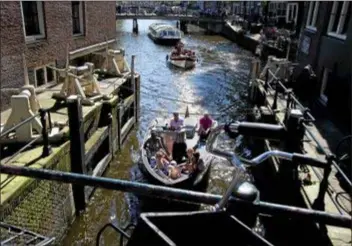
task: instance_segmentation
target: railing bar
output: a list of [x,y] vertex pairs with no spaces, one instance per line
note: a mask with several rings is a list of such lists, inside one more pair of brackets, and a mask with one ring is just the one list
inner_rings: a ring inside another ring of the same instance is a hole
[[[186,190],[154,185],[130,181],[103,177],[94,177],[87,175],[44,169],[39,169],[9,165],[0,165],[0,172],[12,175],[18,175],[32,178],[71,183],[89,186],[99,187],[112,190],[119,190],[123,192],[130,192],[142,195],[154,197],[158,197],[186,202],[208,204],[213,205],[220,201],[222,197],[221,195],[212,194]],[[343,227],[350,228],[351,222],[351,217],[347,215],[331,214],[323,211],[306,209],[297,207],[259,201],[254,203],[237,198],[231,197],[228,203],[243,203],[257,210],[258,212],[271,214],[276,213],[282,214],[284,216],[293,216],[308,219],[312,219],[318,222]]]
[[0,138],[4,138],[2,137],[6,136],[14,130],[27,123],[32,120],[36,117],[39,116],[39,113],[36,114],[28,118],[23,121],[12,127],[6,131],[2,133],[1,132]]
[[40,134],[39,136],[28,143],[20,149],[15,153],[4,163],[2,164],[6,164],[12,160],[16,157],[17,157],[17,155],[23,151],[35,142],[42,137]]

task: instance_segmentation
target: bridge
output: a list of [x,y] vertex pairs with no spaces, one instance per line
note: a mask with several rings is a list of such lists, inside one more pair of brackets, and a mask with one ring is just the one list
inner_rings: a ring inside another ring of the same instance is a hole
[[[154,14],[130,14],[125,13],[121,14],[116,14],[116,19],[145,19],[166,20],[175,20],[191,22],[197,22],[218,23],[224,23],[226,19],[219,17],[214,17],[202,16],[191,14],[193,15],[177,14],[158,15]],[[226,20],[232,19],[227,17]]]

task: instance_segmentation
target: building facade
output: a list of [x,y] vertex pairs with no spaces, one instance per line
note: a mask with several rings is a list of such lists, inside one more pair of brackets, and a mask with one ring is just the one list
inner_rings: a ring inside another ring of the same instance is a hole
[[352,49],[352,20],[351,16],[352,10],[352,2],[344,1],[322,2],[305,2],[305,9],[302,28],[301,30],[299,48],[297,54],[297,58],[302,68],[310,63],[317,76],[316,96],[321,106],[329,108],[331,113],[335,114],[346,126],[350,127],[351,121],[351,93]]
[[0,2],[1,16],[0,22],[1,26],[0,38],[1,44],[1,78],[2,110],[9,96],[7,92],[14,88],[18,88],[24,85],[23,54],[24,54],[28,71],[30,83],[37,87],[44,87],[56,82],[57,73],[46,67],[46,65],[61,66],[65,65],[67,44],[70,52],[81,48],[103,42],[107,39],[114,39],[116,35],[116,16],[115,2],[87,2],[77,1],[73,2],[65,1],[24,1],[22,2],[16,1],[10,2]]

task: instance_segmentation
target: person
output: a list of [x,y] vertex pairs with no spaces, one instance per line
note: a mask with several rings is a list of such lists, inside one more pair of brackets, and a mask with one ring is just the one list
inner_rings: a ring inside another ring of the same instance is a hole
[[170,124],[170,129],[173,130],[180,130],[182,127],[184,123],[183,119],[180,116],[179,118],[179,113],[175,112],[174,114],[173,112],[173,119],[171,119]]
[[178,179],[181,175],[180,169],[179,168],[174,166],[170,166],[169,169],[169,174],[168,176],[172,179]]
[[172,157],[177,163],[181,163],[184,157],[187,157],[187,145],[185,142],[185,133],[184,131],[180,131],[176,133],[176,138],[174,142],[173,141],[172,152]]
[[165,175],[168,175],[168,168],[170,164],[170,162],[165,158],[164,157],[163,153],[159,151],[156,154],[156,167],[162,171]]
[[199,128],[198,133],[201,139],[207,139],[208,136],[210,132],[210,129],[213,123],[213,121],[210,117],[208,113],[205,113],[203,117],[201,118],[199,123],[200,127]]
[[178,166],[181,167],[183,172],[188,173],[192,172],[193,170],[192,166],[192,162],[194,151],[194,149],[193,148],[189,148],[188,150],[187,148],[187,158],[186,162],[183,163]]
[[149,156],[154,156],[156,152],[163,148],[163,144],[161,138],[157,136],[156,132],[152,130],[151,133],[151,137],[145,142],[144,147],[146,149],[148,157]]

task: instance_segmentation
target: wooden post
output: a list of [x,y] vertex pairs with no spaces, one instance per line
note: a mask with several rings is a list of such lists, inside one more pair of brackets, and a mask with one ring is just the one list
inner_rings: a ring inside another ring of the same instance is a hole
[[[68,110],[69,121],[70,135],[70,148],[71,168],[71,172],[81,174],[86,174],[85,157],[85,148],[83,124],[82,106],[81,102],[81,98],[76,95],[72,95],[67,98]],[[72,185],[76,214],[85,209],[85,191],[84,186],[80,185]]]
[[121,137],[121,133],[122,127],[121,123],[122,117],[121,102],[119,102],[117,110],[117,128],[118,144],[118,150],[121,150],[121,144],[122,146]]
[[137,86],[138,82],[136,82],[135,75],[135,64],[134,66],[135,60],[135,55],[132,55],[131,64],[131,82],[133,90],[134,98],[134,104],[133,102],[134,107],[133,110],[135,119],[135,123],[139,122],[138,121],[137,102],[138,104],[138,93],[137,95],[138,90]]

